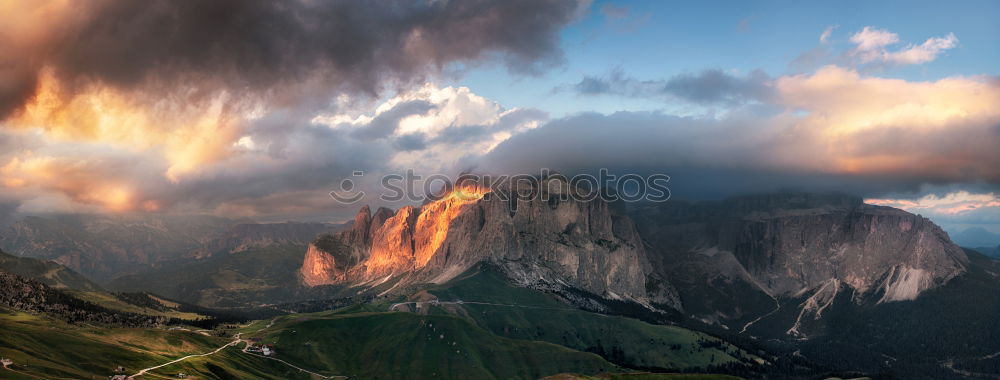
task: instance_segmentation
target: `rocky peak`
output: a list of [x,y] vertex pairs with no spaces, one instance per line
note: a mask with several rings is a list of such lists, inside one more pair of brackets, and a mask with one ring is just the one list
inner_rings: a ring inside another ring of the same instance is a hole
[[348,241],[359,246],[368,246],[370,243],[370,231],[372,224],[372,216],[369,206],[365,205],[359,210],[354,219],[352,227],[348,232]]
[[[951,242],[946,233],[926,218],[893,208],[863,204],[859,198],[839,195],[780,194],[734,198],[720,202],[670,202],[634,212],[643,236],[654,246],[653,262],[669,278],[676,270],[698,268],[706,278],[723,277],[747,282],[774,297],[793,297],[814,292],[831,284],[843,285],[860,294],[874,295],[879,302],[914,299],[925,290],[938,286],[963,273],[968,259],[962,250]],[[737,265],[721,265],[728,260]],[[688,264],[701,261],[701,266]]]
[[[393,276],[406,276],[406,281],[439,283],[452,279],[477,263],[490,262],[503,268],[522,285],[566,286],[584,290],[605,297],[666,304],[674,304],[676,296],[666,283],[651,290],[646,287],[650,267],[641,241],[633,223],[626,216],[614,212],[603,200],[579,201],[566,196],[570,191],[580,191],[556,176],[531,185],[524,183],[498,189],[512,195],[513,191],[535,192],[535,196],[509,198],[474,185],[461,186],[437,200],[425,204],[418,208],[404,207],[380,224],[371,222],[368,229],[356,227],[369,222],[367,207],[362,209],[352,231],[319,239],[311,246],[301,273],[307,284],[363,284]],[[357,236],[363,229],[369,231],[365,237]],[[317,268],[333,268],[324,272]]]

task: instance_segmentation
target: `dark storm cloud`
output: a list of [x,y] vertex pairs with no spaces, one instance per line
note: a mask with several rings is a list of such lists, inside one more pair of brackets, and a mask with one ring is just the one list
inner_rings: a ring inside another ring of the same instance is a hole
[[[407,102],[358,129],[312,124],[314,116],[337,112],[345,93],[345,108],[379,98],[384,90],[403,92],[443,71],[449,65],[504,64],[510,71],[532,74],[562,62],[558,30],[580,15],[586,4],[574,0],[366,1],[161,0],[98,0],[82,2],[20,2],[4,9],[16,10],[0,16],[0,122],[6,126],[0,138],[21,139],[0,155],[8,169],[2,179],[19,188],[4,188],[18,201],[40,199],[34,204],[59,210],[61,196],[88,207],[105,205],[110,191],[126,195],[133,210],[155,201],[159,210],[204,212],[205,208],[239,205],[238,213],[277,209],[290,199],[302,199],[304,204],[323,204],[333,184],[359,170],[380,171],[395,152],[425,149],[421,136],[391,137],[403,117],[427,113],[433,106],[424,101]],[[35,127],[41,127],[42,135],[34,136]],[[323,212],[311,206],[302,210]]]
[[28,67],[23,63],[9,62],[10,58],[6,58],[5,53],[0,52],[0,119],[12,111],[20,107],[26,99],[33,95],[37,84],[37,79],[33,70]]
[[571,91],[583,95],[600,95],[607,94],[623,96],[648,98],[671,97],[698,104],[740,104],[752,101],[764,101],[772,96],[771,78],[761,71],[754,71],[745,77],[734,76],[717,69],[705,70],[697,74],[680,74],[664,80],[638,80],[627,75],[619,68],[611,71],[607,76],[594,76],[586,75],[577,83],[558,87],[556,91]]
[[[1000,162],[1000,153],[989,147],[1000,139],[973,133],[955,134],[948,131],[908,134],[888,132],[883,134],[859,133],[842,139],[831,145],[818,131],[794,127],[798,119],[773,118],[749,114],[735,114],[719,119],[681,117],[652,112],[620,112],[611,115],[585,114],[555,120],[535,129],[514,136],[478,160],[477,170],[500,174],[537,174],[541,168],[549,168],[566,174],[592,173],[601,167],[620,173],[633,172],[643,174],[662,173],[671,176],[670,184],[676,195],[685,198],[711,198],[743,193],[783,190],[812,191],[842,191],[864,196],[917,191],[928,184],[979,183],[983,191],[1000,191],[1000,175],[991,163]],[[888,146],[873,153],[909,157],[919,165],[896,168],[891,172],[881,172],[876,165],[846,171],[836,167],[841,160],[872,157],[873,146]],[[985,130],[974,126],[954,125],[956,129]],[[840,151],[841,146],[854,146],[852,150]],[[906,136],[902,143],[894,144],[901,136]],[[938,157],[950,157],[945,162]]]
[[[208,0],[100,0],[68,3],[57,12],[46,12],[25,24],[51,25],[37,38],[8,45],[0,55],[0,118],[21,106],[34,94],[41,70],[49,68],[70,91],[75,86],[94,82],[120,89],[181,88],[187,101],[221,87],[240,95],[248,91],[281,102],[301,101],[301,91],[281,92],[291,86],[326,88],[332,87],[376,93],[387,83],[408,83],[451,62],[499,57],[512,71],[531,72],[560,60],[557,31],[577,15],[579,3],[571,0],[389,1],[376,2],[341,0],[323,1]],[[1,39],[16,39],[30,33],[16,30]]]

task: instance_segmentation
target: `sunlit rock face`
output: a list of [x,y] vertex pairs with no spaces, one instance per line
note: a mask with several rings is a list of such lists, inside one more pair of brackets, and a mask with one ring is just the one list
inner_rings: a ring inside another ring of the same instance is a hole
[[343,279],[345,273],[345,269],[343,264],[338,268],[337,261],[332,253],[321,250],[315,243],[309,245],[300,271],[301,277],[304,283],[309,286],[316,286],[334,283]]
[[[525,286],[545,285],[571,287],[609,298],[672,305],[676,304],[676,293],[664,282],[646,288],[651,269],[636,228],[629,219],[601,200],[579,201],[562,196],[573,190],[563,179],[547,179],[532,189],[545,195],[511,201],[474,186],[462,188],[443,198],[416,208],[404,207],[380,223],[371,222],[367,207],[361,210],[352,230],[321,238],[311,246],[302,270],[302,278],[309,285],[339,283],[354,285],[384,282],[387,277],[404,276],[407,283],[440,283],[450,280],[478,263],[487,262],[499,265],[518,283]],[[325,265],[330,258],[341,265]]]
[[[814,297],[800,306],[818,313],[838,292],[845,290],[856,295],[854,300],[876,303],[915,299],[924,291],[941,285],[965,272],[968,259],[963,251],[950,241],[946,233],[926,218],[893,208],[863,204],[860,198],[837,195],[793,194],[777,194],[734,198],[726,201],[697,203],[673,202],[638,210],[632,214],[641,227],[641,233],[652,245],[650,257],[657,271],[670,278],[690,277],[707,279],[700,285],[691,280],[692,293],[711,294],[713,290],[703,285],[718,279],[714,284],[746,283],[773,298]],[[727,317],[735,317],[739,310],[740,300],[731,300],[735,306]],[[692,303],[703,300],[691,298]]]

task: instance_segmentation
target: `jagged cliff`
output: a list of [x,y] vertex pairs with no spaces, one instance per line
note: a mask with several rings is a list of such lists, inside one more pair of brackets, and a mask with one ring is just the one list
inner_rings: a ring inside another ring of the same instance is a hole
[[396,212],[382,208],[372,214],[367,206],[358,213],[350,230],[322,237],[310,245],[301,272],[302,279],[307,285],[338,284],[359,285],[383,282],[402,275],[407,283],[448,281],[479,262],[498,264],[512,279],[525,286],[563,286],[587,291],[602,297],[628,299],[643,303],[676,305],[676,295],[665,281],[648,281],[653,274],[637,231],[631,220],[603,201],[576,201],[564,195],[576,190],[560,179],[546,179],[534,189],[541,194],[530,199],[508,200],[475,187],[464,187],[439,200],[417,207],[405,207]]
[[[845,291],[857,302],[879,303],[914,299],[926,290],[939,286],[964,273],[968,259],[963,251],[951,242],[945,232],[927,219],[898,209],[864,204],[860,198],[838,195],[794,194],[775,194],[734,198],[723,202],[670,202],[633,212],[643,236],[652,246],[650,257],[657,271],[665,277],[688,281],[678,285],[687,296],[683,304],[689,311],[710,314],[706,319],[737,319],[761,311],[752,309],[757,305],[775,305],[766,298],[783,299],[800,297],[805,300],[798,307],[806,314],[817,318],[839,293]],[[742,299],[722,299],[732,294],[739,287]]]
[[[841,290],[855,293],[859,302],[878,303],[913,299],[965,272],[967,258],[942,230],[925,218],[896,209],[863,204],[860,198],[839,195],[785,194],[740,197],[721,202],[673,202],[637,208],[631,218],[608,203],[598,200],[588,202],[560,199],[558,186],[548,196],[510,202],[472,191],[472,197],[452,196],[417,207],[405,207],[396,212],[382,208],[373,213],[366,207],[359,212],[351,230],[320,238],[310,245],[300,274],[306,285],[341,284],[365,287],[404,277],[403,283],[442,283],[453,278],[478,262],[498,263],[514,281],[526,286],[554,284],[584,290],[601,296],[669,306],[711,322],[745,320],[769,312],[781,299],[807,298],[799,308],[818,315]],[[542,184],[542,189],[552,188],[551,181]]]

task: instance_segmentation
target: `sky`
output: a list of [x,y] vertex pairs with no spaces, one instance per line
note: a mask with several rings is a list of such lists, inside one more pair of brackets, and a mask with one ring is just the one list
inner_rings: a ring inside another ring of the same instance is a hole
[[667,174],[676,199],[715,199],[742,193],[787,190],[847,192],[927,216],[951,231],[978,226],[1000,234],[1000,64],[1000,2],[813,2],[662,1],[632,2],[558,0],[388,2],[220,0],[198,2],[103,0],[0,1],[0,211],[11,214],[54,213],[202,213],[262,220],[345,220],[359,207],[337,203],[329,195],[349,179],[371,196],[364,202],[376,205],[380,176],[412,170],[419,174],[534,173],[545,167],[570,174],[608,168],[617,173]]

